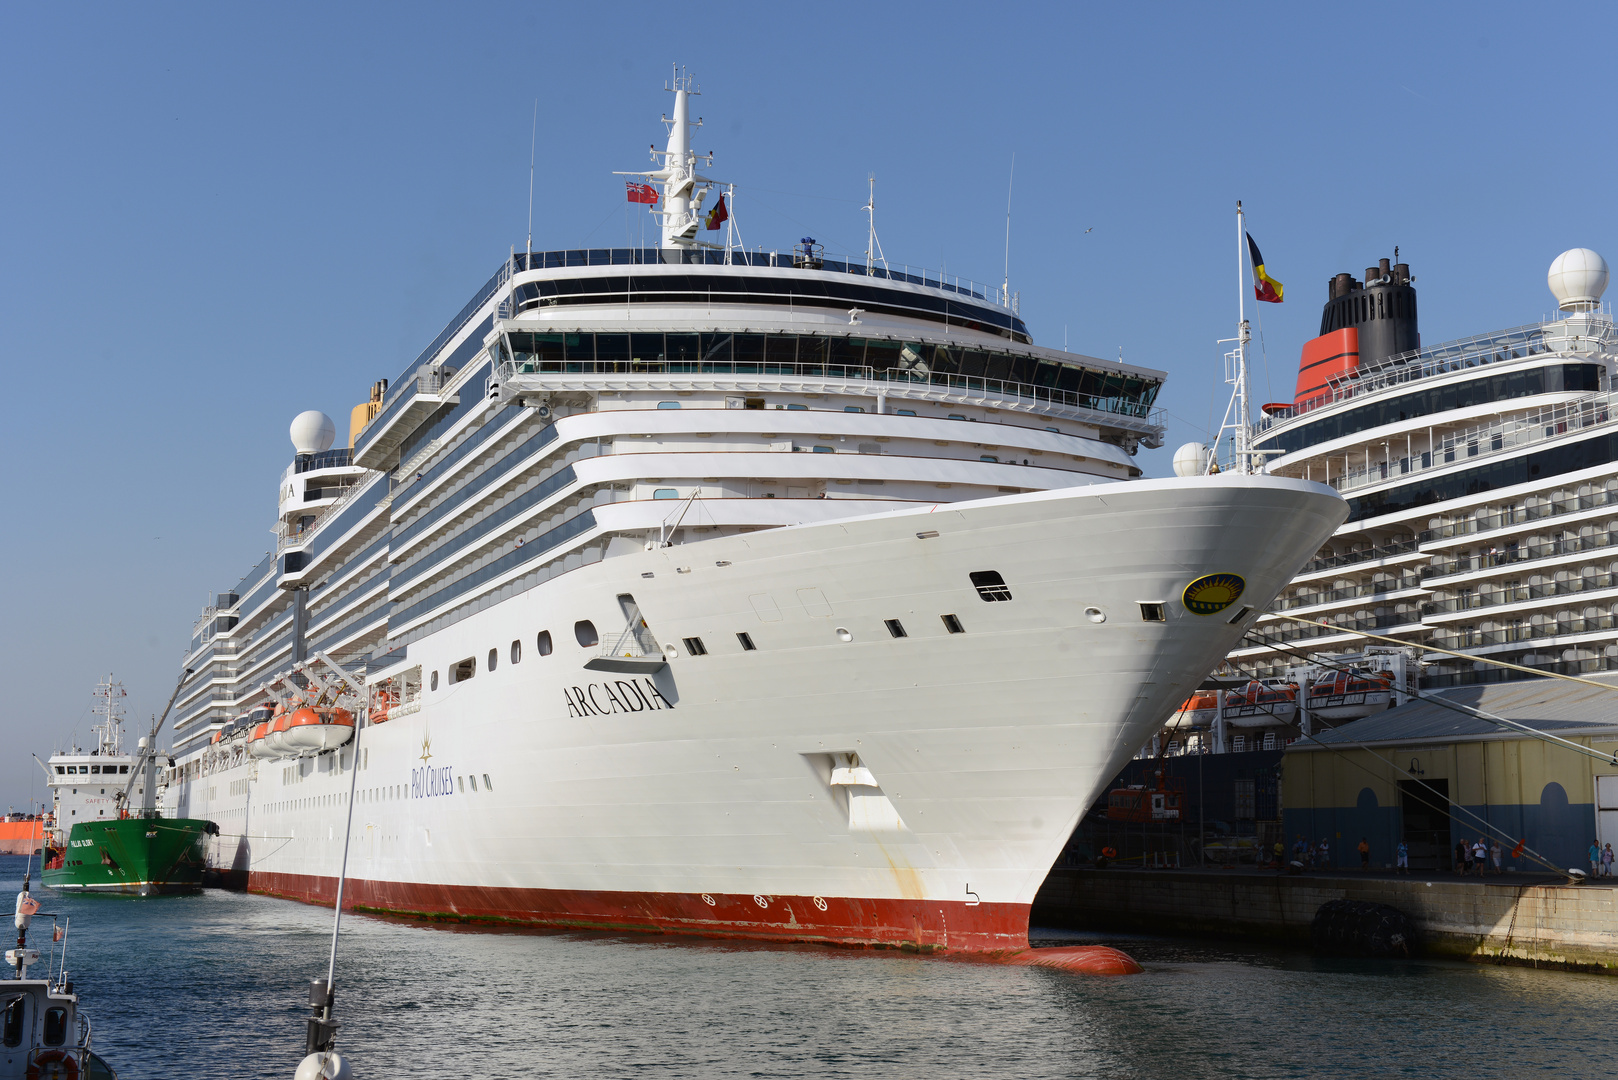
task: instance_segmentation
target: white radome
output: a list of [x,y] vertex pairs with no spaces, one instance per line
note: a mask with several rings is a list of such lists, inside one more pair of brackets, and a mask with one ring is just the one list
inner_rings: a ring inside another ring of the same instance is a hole
[[1206,472],[1210,449],[1204,444],[1196,442],[1189,442],[1176,449],[1173,459],[1173,468],[1176,476],[1184,478],[1202,475]]
[[290,425],[290,437],[297,455],[321,453],[331,448],[336,436],[336,428],[332,418],[317,410],[310,410],[299,414]]
[[1558,301],[1559,307],[1563,311],[1587,310],[1597,305],[1608,283],[1609,274],[1607,263],[1599,253],[1587,248],[1575,248],[1561,253],[1551,264],[1547,278],[1549,288]]

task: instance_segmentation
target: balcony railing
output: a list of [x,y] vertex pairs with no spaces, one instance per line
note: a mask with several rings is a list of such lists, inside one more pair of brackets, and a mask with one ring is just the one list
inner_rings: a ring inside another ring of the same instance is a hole
[[1449,576],[1498,567],[1537,562],[1569,554],[1603,550],[1618,542],[1618,534],[1600,533],[1587,536],[1573,537],[1493,551],[1480,555],[1463,557],[1435,562],[1423,569],[1423,580]]
[[1437,647],[1455,650],[1544,640],[1572,635],[1608,631],[1618,628],[1618,617],[1609,613],[1593,617],[1582,616],[1560,620],[1546,619],[1540,622],[1526,622],[1486,631],[1468,628],[1435,630],[1431,643]]
[[512,359],[501,364],[499,378],[504,382],[518,375],[601,376],[667,375],[802,378],[855,382],[938,390],[951,395],[1077,408],[1146,420],[1150,426],[1162,426],[1162,412],[1131,398],[1092,395],[1050,387],[973,376],[894,369],[879,370],[861,365],[684,361],[537,361]]
[[1563,438],[1570,433],[1607,424],[1612,420],[1612,406],[1618,399],[1618,393],[1609,392],[1589,396],[1573,402],[1524,412],[1499,423],[1471,428],[1446,436],[1436,448],[1417,455],[1371,463],[1330,480],[1330,484],[1341,493],[1445,467],[1456,462],[1480,459],[1535,444]]
[[1573,595],[1618,587],[1618,574],[1608,572],[1531,585],[1518,585],[1481,591],[1470,595],[1423,603],[1420,612],[1424,615],[1483,609],[1541,599]]
[[1398,579],[1377,581],[1360,585],[1321,590],[1278,600],[1270,609],[1275,612],[1294,610],[1350,599],[1381,596],[1394,592],[1421,587],[1422,577],[1420,573],[1407,573]]

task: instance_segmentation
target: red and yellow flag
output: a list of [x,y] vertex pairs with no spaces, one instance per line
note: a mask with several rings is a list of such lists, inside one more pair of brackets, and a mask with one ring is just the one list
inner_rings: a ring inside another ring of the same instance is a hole
[[725,198],[722,194],[717,203],[707,216],[706,221],[706,229],[711,230],[717,230],[729,217],[725,202]]
[[1280,282],[1269,276],[1266,272],[1263,258],[1256,244],[1250,234],[1245,234],[1253,267],[1255,296],[1260,302],[1283,303],[1284,286]]

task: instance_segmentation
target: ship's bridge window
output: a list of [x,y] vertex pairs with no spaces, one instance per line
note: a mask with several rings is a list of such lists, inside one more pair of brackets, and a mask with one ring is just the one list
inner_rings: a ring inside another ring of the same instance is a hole
[[653,493],[653,500],[675,499],[679,498],[679,493],[677,489],[671,488],[656,488]]
[[55,766],[55,772],[59,775],[65,774],[65,768],[62,766]]
[[55,1006],[46,1010],[43,1025],[43,1043],[48,1046],[60,1046],[65,1042],[67,1034],[67,1012],[65,1007]]
[[127,774],[129,771],[129,765],[123,765],[119,767],[119,774]]
[[25,1031],[26,1007],[28,999],[26,996],[16,996],[7,1001],[4,1010],[3,1019],[0,1023],[0,1040],[6,1047],[16,1047],[20,1045]]
[[904,409],[896,410],[895,415],[907,416],[911,416],[913,417],[917,415],[914,410]]
[[582,647],[588,648],[595,647],[599,644],[599,638],[596,629],[590,620],[581,620],[575,623],[575,636],[578,644]]
[[552,639],[550,631],[546,630],[538,633],[536,641],[536,647],[538,655],[543,656],[551,655],[553,648]]
[[809,406],[799,403],[791,403],[786,406],[788,411],[807,411]]
[[476,661],[475,657],[462,660],[450,668],[450,680],[451,684],[463,682],[475,677],[476,671]]
[[864,413],[864,408],[859,406],[844,406],[844,413]]
[[678,401],[659,401],[656,407],[660,410],[677,410],[681,408],[681,403]]
[[981,598],[987,602],[1008,601],[1012,599],[1012,595],[1002,575],[995,571],[969,572],[969,577]]

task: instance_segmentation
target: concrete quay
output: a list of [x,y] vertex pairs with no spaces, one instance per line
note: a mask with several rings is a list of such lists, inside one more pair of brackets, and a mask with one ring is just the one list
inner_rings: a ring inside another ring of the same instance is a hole
[[1297,875],[1268,870],[1144,870],[1055,867],[1040,889],[1032,908],[1031,925],[1087,930],[1238,936],[1279,944],[1308,946],[1313,915],[1327,901],[1341,899],[1388,904],[1405,912],[1418,926],[1421,952],[1481,962],[1515,963],[1618,975],[1618,878],[1568,885],[1566,877],[1511,874],[1480,879],[1431,872],[1399,877],[1379,872],[1309,871]]

